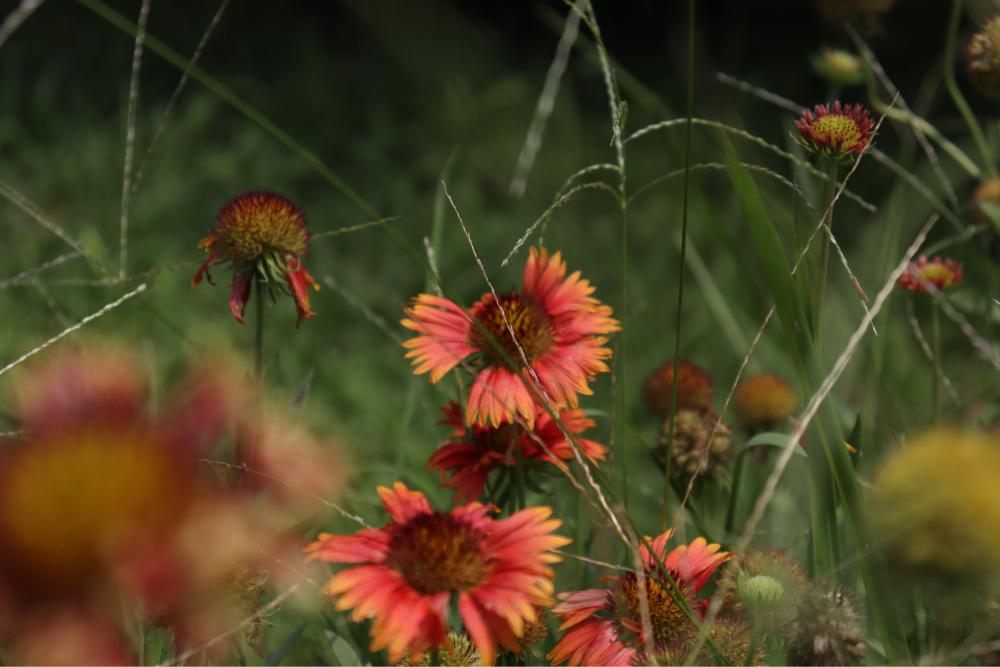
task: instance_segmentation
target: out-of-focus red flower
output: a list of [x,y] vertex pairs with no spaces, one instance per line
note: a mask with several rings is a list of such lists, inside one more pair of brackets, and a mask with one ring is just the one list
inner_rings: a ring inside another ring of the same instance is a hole
[[938,291],[961,284],[963,277],[963,269],[961,264],[952,259],[935,256],[929,259],[925,256],[921,256],[915,262],[911,262],[907,269],[899,279],[898,286],[903,289],[916,292],[929,292],[928,283],[934,286]]

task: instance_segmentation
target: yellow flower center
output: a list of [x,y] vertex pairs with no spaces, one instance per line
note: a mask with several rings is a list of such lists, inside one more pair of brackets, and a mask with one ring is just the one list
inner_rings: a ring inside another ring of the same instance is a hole
[[45,587],[62,587],[74,584],[82,585],[94,576],[99,560],[138,532],[148,533],[161,529],[178,511],[183,499],[175,463],[158,443],[144,441],[139,434],[94,431],[63,436],[57,440],[27,443],[7,463],[0,477],[0,540],[7,555]]
[[[654,642],[658,647],[685,637],[690,633],[693,627],[685,613],[675,600],[674,595],[684,595],[683,586],[677,586],[676,591],[668,591],[653,579],[651,572],[647,571],[646,581],[648,606]],[[627,573],[619,579],[619,584],[613,595],[622,618],[628,620],[631,626],[641,628],[642,619],[638,595],[639,588],[637,578],[634,573]]]
[[290,255],[301,257],[308,249],[308,234],[305,229],[305,217],[289,200],[277,195],[262,193],[247,193],[229,202],[219,213],[219,225],[214,235],[214,240],[220,243],[220,252],[229,259],[236,262],[254,261],[266,252],[276,252],[281,256]]
[[953,284],[955,276],[952,270],[942,263],[930,263],[921,268],[920,272],[924,279],[933,284],[940,289],[951,286]]
[[829,114],[816,119],[811,125],[810,129],[817,138],[827,140],[833,145],[844,150],[849,150],[855,147],[861,140],[862,134],[855,120],[848,116],[840,114]]
[[399,527],[392,537],[390,542],[388,562],[405,577],[408,583],[418,592],[429,595],[444,592],[469,590],[480,584],[487,576],[488,566],[482,548],[482,537],[477,531],[449,514],[441,513],[419,515]]
[[[474,316],[486,331],[481,331],[479,326],[475,327],[472,334],[475,344],[482,350],[487,353],[499,364],[505,364],[507,360],[496,348],[497,343],[504,351],[508,359],[519,365],[522,360],[516,344],[521,346],[529,363],[534,361],[551,347],[554,337],[551,324],[547,315],[541,305],[519,294],[514,293],[499,296],[499,304],[504,309],[502,313],[496,299],[488,296]],[[514,334],[513,339],[507,325],[508,321]],[[506,314],[506,323],[502,314]]]

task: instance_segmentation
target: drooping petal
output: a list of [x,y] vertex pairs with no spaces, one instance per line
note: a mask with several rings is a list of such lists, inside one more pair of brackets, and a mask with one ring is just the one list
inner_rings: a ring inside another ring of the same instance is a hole
[[299,259],[292,255],[286,255],[286,277],[293,294],[296,305],[297,313],[296,327],[298,327],[303,319],[313,318],[316,314],[310,307],[309,301],[308,286],[319,291],[319,286],[313,277],[306,269]]
[[252,271],[235,271],[233,277],[229,302],[229,307],[233,315],[241,325],[245,324],[244,317],[245,307],[249,300],[253,283],[253,275]]
[[517,416],[523,417],[529,428],[533,427],[535,416],[535,402],[521,377],[508,369],[496,366],[488,366],[479,372],[470,390],[466,411],[466,423],[470,425],[475,424],[482,426],[491,425],[495,428],[504,422],[513,423]]
[[495,662],[496,648],[496,643],[484,617],[483,611],[469,593],[463,592],[458,595],[458,608],[467,632],[474,643],[484,665],[491,665]]
[[191,289],[195,289],[200,283],[204,276],[208,278],[209,282],[211,282],[211,277],[209,273],[210,267],[221,259],[220,255],[213,252],[208,257],[200,266],[192,278],[190,283]]
[[467,312],[447,299],[427,294],[421,294],[415,300],[412,306],[405,311],[406,317],[401,324],[421,335],[403,342],[408,351],[405,356],[413,361],[415,375],[430,372],[430,381],[435,384],[456,365],[477,350],[470,340],[471,320]]

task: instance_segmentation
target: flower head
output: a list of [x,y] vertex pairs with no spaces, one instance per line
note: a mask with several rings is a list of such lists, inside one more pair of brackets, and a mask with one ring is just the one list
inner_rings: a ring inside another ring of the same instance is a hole
[[929,292],[927,284],[933,285],[936,290],[942,290],[962,283],[963,277],[963,266],[953,259],[935,256],[929,259],[925,256],[920,256],[916,262],[911,262],[904,274],[899,278],[898,286],[903,289],[916,292]]
[[792,415],[797,403],[795,392],[789,383],[777,375],[764,373],[748,377],[737,390],[734,396],[734,412],[741,423],[749,430],[756,431],[772,429]]
[[896,560],[906,565],[955,574],[991,571],[1000,565],[1000,487],[996,482],[1000,477],[1000,440],[996,435],[948,430],[934,430],[913,439],[888,457],[877,472],[867,503],[876,533],[883,536]]
[[996,207],[1000,207],[1000,176],[995,176],[982,181],[973,192],[972,199],[972,214],[975,219],[980,222],[985,222],[989,221],[989,217],[983,204],[991,205]]
[[[462,361],[473,355],[476,372],[466,407],[466,423],[497,426],[504,422],[513,423],[519,416],[531,427],[540,411],[531,389],[535,375],[556,409],[578,406],[578,394],[590,394],[589,381],[598,373],[610,370],[605,362],[612,354],[605,335],[619,330],[619,323],[611,317],[611,309],[592,296],[594,288],[576,272],[566,276],[567,268],[559,253],[550,256],[546,250],[533,247],[524,269],[522,289],[495,297],[489,292],[467,310],[449,300],[428,294],[417,296],[401,324],[419,334],[404,343],[415,367],[414,374],[430,373],[430,382],[436,382]],[[530,368],[522,368],[522,350]]]
[[846,50],[829,48],[824,47],[815,55],[811,59],[811,63],[815,72],[825,79],[837,85],[844,86],[856,85],[862,82],[864,78],[862,62],[856,55]]
[[965,48],[965,61],[968,77],[975,87],[983,94],[990,97],[1000,97],[1000,15],[994,15],[985,22],[977,33],[973,34]]
[[[555,664],[566,662],[571,665],[628,665],[649,663],[644,648],[646,644],[640,613],[638,578],[634,572],[610,578],[611,588],[586,590],[560,594],[553,612],[562,622],[560,629],[566,631],[547,657]],[[644,543],[641,549],[646,573],[646,593],[653,637],[648,637],[657,652],[666,650],[678,642],[688,639],[695,629],[675,595],[683,595],[694,614],[702,615],[707,607],[707,600],[698,600],[697,596],[716,570],[730,556],[716,544],[708,544],[702,537],[667,552],[667,542],[672,534],[672,530]],[[655,579],[669,577],[676,585],[676,591],[663,587]]]
[[863,153],[869,146],[874,135],[873,123],[866,108],[862,104],[844,105],[838,100],[830,104],[816,105],[813,112],[806,110],[795,124],[801,135],[795,139],[810,152],[838,160],[849,160]]
[[654,452],[661,461],[668,450],[671,457],[671,474],[676,478],[686,482],[693,476],[697,474],[710,479],[717,479],[723,470],[733,459],[732,434],[731,428],[712,410],[699,411],[689,408],[679,408],[675,416],[673,440],[668,448],[669,426],[669,419],[663,423],[658,440],[659,447]]
[[[704,370],[695,364],[681,360],[677,365],[677,407],[704,410],[710,408],[714,398],[713,382]],[[657,368],[647,378],[643,387],[643,398],[650,412],[665,419],[670,415],[675,364],[669,360]]]
[[799,605],[794,619],[787,629],[787,659],[790,665],[856,665],[860,663],[862,654],[866,647],[861,620],[856,612],[850,593],[844,590],[824,590],[810,589]]
[[244,323],[243,314],[255,281],[267,289],[272,302],[282,293],[291,296],[295,302],[298,314],[297,324],[315,315],[309,304],[308,287],[319,289],[318,284],[300,261],[308,250],[310,234],[306,229],[306,217],[291,201],[277,194],[262,192],[247,192],[228,202],[217,214],[217,226],[209,235],[200,241],[199,246],[210,254],[192,278],[192,288],[198,285],[214,263],[229,261],[232,265],[233,274],[229,307],[237,321]]
[[[490,474],[495,469],[527,464],[536,461],[552,464],[573,458],[573,450],[559,426],[546,412],[539,410],[532,431],[528,432],[518,424],[502,424],[498,426],[466,426],[461,407],[454,401],[443,408],[444,418],[441,422],[453,429],[448,441],[431,456],[427,466],[439,470],[443,478],[450,473],[444,487],[456,489],[456,502],[472,501],[479,498]],[[581,409],[563,410],[558,417],[570,435],[577,436],[595,425],[594,421],[585,416]],[[595,463],[605,457],[608,448],[598,442],[584,438],[574,437],[576,444],[590,461]]]
[[498,643],[517,652],[527,624],[537,620],[535,608],[550,606],[553,573],[549,566],[561,559],[551,551],[569,543],[568,539],[552,534],[561,522],[548,519],[552,511],[546,507],[527,508],[503,520],[490,518],[491,507],[473,502],[445,513],[432,510],[424,495],[397,482],[392,489],[379,487],[379,495],[392,520],[381,529],[364,529],[351,536],[323,534],[307,548],[312,558],[353,565],[335,575],[324,588],[327,594],[336,598],[338,610],[353,609],[352,620],[373,619],[371,651],[387,648],[392,663],[407,655],[411,659],[444,643],[448,630],[448,607],[454,598],[466,631],[486,665],[493,663]]

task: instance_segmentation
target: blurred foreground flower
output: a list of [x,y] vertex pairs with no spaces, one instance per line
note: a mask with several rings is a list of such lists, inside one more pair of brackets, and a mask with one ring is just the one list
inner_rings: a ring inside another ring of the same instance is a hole
[[[122,352],[95,348],[69,353],[28,374],[18,386],[18,410],[24,435],[5,441],[0,460],[0,641],[8,650],[5,658],[17,661],[52,660],[75,662],[110,662],[116,652],[131,662],[134,649],[127,639],[137,620],[171,628],[177,650],[197,646],[231,625],[242,612],[233,588],[237,572],[266,571],[284,548],[280,533],[304,516],[226,479],[199,459],[221,457],[220,444],[237,436],[235,425],[247,414],[263,414],[225,369],[207,366],[195,371],[179,384],[172,400],[155,412],[146,399],[146,379],[136,361]],[[259,448],[284,447],[283,440],[259,441]],[[62,618],[57,624],[38,623],[38,618]],[[64,642],[56,652],[50,641]]]
[[874,489],[869,496],[867,504],[875,528],[899,562],[912,566],[927,567],[940,572],[963,575],[992,571],[1000,565],[1000,438],[993,434],[941,429],[928,432],[906,443],[883,462],[874,480]]
[[[461,406],[451,401],[443,410],[444,418],[441,423],[453,428],[448,440],[431,457],[427,466],[437,469],[443,477],[450,472],[450,477],[444,482],[443,487],[456,489],[455,502],[475,501],[479,498],[490,474],[495,469],[527,464],[532,461],[555,463],[559,460],[569,460],[574,457],[572,447],[555,421],[540,408],[532,431],[526,432],[519,424],[503,424],[497,427],[476,425],[465,427]],[[604,459],[608,448],[593,440],[577,437],[596,423],[585,416],[581,409],[563,410],[558,417],[587,458],[594,463]]]
[[970,80],[977,89],[983,94],[990,97],[1000,97],[1000,15],[995,15],[984,22],[979,31],[972,35],[965,49],[965,57],[966,71]]
[[904,274],[900,277],[898,285],[903,289],[916,292],[929,292],[925,282],[933,285],[938,291],[961,284],[963,277],[963,266],[951,258],[943,258],[936,256],[929,259],[925,256],[920,256],[916,262],[911,262]]
[[450,604],[454,601],[465,628],[485,664],[492,664],[499,644],[514,652],[522,649],[519,639],[529,624],[537,620],[536,608],[551,605],[553,570],[548,566],[562,559],[552,551],[568,544],[570,540],[552,533],[562,522],[548,519],[552,511],[546,507],[530,507],[502,520],[489,517],[491,507],[474,502],[446,513],[432,510],[424,495],[397,482],[392,489],[379,486],[379,495],[391,521],[381,529],[363,529],[353,536],[322,534],[308,548],[311,558],[353,565],[335,575],[324,588],[327,594],[337,599],[337,610],[353,609],[352,620],[373,619],[371,651],[388,649],[390,663],[406,657],[415,662],[419,655],[444,644],[449,627],[448,619]]
[[[404,326],[419,334],[404,344],[416,368],[414,374],[429,373],[433,384],[472,354],[477,372],[469,394],[466,410],[466,423],[497,426],[504,422],[513,423],[518,415],[531,427],[540,412],[531,388],[535,374],[556,409],[578,406],[578,394],[592,394],[588,382],[598,373],[610,370],[605,362],[612,354],[605,335],[619,330],[619,323],[611,317],[611,308],[591,296],[595,290],[577,271],[566,277],[567,269],[558,252],[551,257],[545,249],[532,248],[524,269],[522,290],[499,295],[499,301],[489,292],[467,310],[447,299],[422,293],[405,312]],[[522,368],[522,350],[531,369]]]
[[[677,408],[688,408],[696,410],[704,410],[711,407],[714,397],[713,383],[708,374],[695,364],[682,360],[678,362],[677,393]],[[671,409],[675,364],[671,361],[667,361],[652,372],[645,381],[643,388],[643,398],[650,412],[665,419],[669,416]]]
[[[594,589],[558,594],[559,602],[552,611],[562,622],[560,629],[566,631],[547,657],[555,664],[566,662],[570,665],[626,665],[649,664],[650,658],[645,651],[646,641],[640,613],[638,578],[633,571],[609,579],[613,586],[609,589]],[[708,600],[698,600],[697,596],[716,570],[730,556],[716,544],[709,544],[702,537],[667,552],[667,543],[673,533],[671,529],[641,546],[646,576],[646,593],[653,636],[649,638],[658,654],[676,648],[677,643],[685,643],[694,632],[694,627],[679,602],[685,602],[693,614],[701,617],[707,608]],[[654,578],[672,581],[676,586],[664,588]]]
[[824,47],[815,55],[811,59],[812,67],[816,73],[833,84],[841,86],[850,86],[860,84],[864,79],[864,71],[861,59],[849,51]]
[[244,323],[243,314],[255,283],[266,289],[273,303],[281,293],[294,298],[298,315],[297,324],[315,315],[309,304],[308,287],[320,288],[301,261],[309,247],[309,235],[304,214],[291,201],[277,194],[262,192],[247,192],[228,202],[217,214],[217,227],[198,245],[210,254],[191,280],[192,287],[196,287],[208,273],[213,264],[225,261],[232,263],[233,274],[229,307],[237,321]]
[[795,124],[800,136],[793,138],[810,152],[836,160],[850,160],[856,158],[868,148],[874,135],[874,126],[867,109],[862,104],[844,105],[838,100],[831,104],[815,105],[814,112],[806,110]]
[[790,417],[795,409],[797,400],[793,389],[789,383],[778,375],[764,373],[748,377],[741,384],[734,395],[733,406],[736,416],[746,429],[752,433],[776,429],[784,421]]

